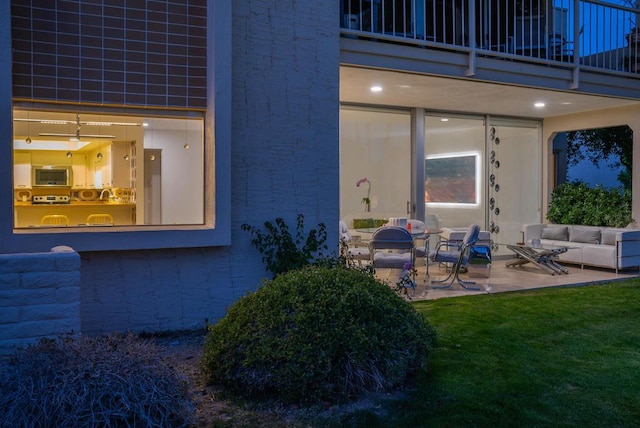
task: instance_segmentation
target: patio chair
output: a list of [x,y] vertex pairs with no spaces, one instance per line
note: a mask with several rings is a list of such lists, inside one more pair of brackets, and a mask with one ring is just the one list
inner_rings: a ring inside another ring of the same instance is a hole
[[373,233],[370,243],[371,262],[375,268],[405,269],[408,262],[413,268],[415,265],[415,249],[413,239],[411,235],[405,228],[394,226],[386,226],[378,229]]
[[370,258],[370,252],[368,246],[359,246],[360,242],[359,239],[353,239],[349,231],[348,227],[344,221],[339,221],[339,234],[341,254],[346,258],[355,261],[357,261],[358,265],[362,266],[362,261],[368,261]]
[[480,228],[476,223],[469,226],[462,242],[453,242],[445,240],[440,241],[435,249],[429,256],[432,261],[439,263],[443,263],[452,265],[449,275],[445,278],[441,280],[432,280],[431,283],[445,283],[450,280],[449,284],[442,286],[435,286],[432,288],[450,288],[456,280],[460,286],[468,290],[480,290],[476,287],[468,287],[468,285],[472,285],[476,283],[472,281],[463,281],[459,276],[462,267],[468,263],[470,250],[473,245],[477,242],[479,238]]
[[553,34],[549,36],[548,42],[549,54],[550,59],[566,62],[571,62],[573,58],[574,51],[573,42],[567,41],[563,35],[559,34]]

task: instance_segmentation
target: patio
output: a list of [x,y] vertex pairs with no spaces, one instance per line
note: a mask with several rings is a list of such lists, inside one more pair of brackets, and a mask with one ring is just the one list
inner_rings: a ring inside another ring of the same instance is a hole
[[[498,258],[493,260],[489,279],[473,271],[462,275],[461,279],[475,281],[480,291],[463,289],[459,284],[455,283],[449,289],[434,289],[430,281],[444,278],[448,273],[444,268],[430,263],[429,270],[430,277],[425,277],[425,266],[418,266],[415,293],[409,290],[409,295],[414,301],[483,294],[489,294],[549,287],[575,286],[620,281],[632,278],[640,277],[640,272],[636,270],[619,271],[616,275],[615,270],[586,267],[582,269],[578,265],[564,264],[569,270],[569,274],[563,275],[551,275],[534,266],[529,265],[518,268],[507,268],[504,264],[512,258]],[[393,285],[400,274],[400,270],[386,269],[378,269],[376,273],[377,277]]]

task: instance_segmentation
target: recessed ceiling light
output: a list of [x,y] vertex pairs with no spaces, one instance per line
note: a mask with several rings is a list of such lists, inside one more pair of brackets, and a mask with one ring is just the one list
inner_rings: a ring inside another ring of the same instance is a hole
[[542,108],[545,107],[545,103],[543,102],[536,102],[534,105],[534,107],[538,108]]
[[560,103],[563,105],[572,105],[572,102],[565,101],[565,102]]
[[447,122],[450,120],[447,118],[441,118],[440,121],[443,122]]
[[372,86],[370,89],[370,91],[375,93],[376,92],[380,92],[382,91],[382,87],[380,86]]

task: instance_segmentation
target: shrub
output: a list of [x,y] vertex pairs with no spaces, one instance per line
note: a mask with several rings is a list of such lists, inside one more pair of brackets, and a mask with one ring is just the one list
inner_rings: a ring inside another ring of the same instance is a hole
[[187,426],[193,409],[191,401],[186,397],[187,380],[180,377],[175,370],[162,360],[153,344],[130,335],[124,336],[113,335],[99,338],[90,338],[81,336],[77,339],[45,339],[18,352],[0,373],[0,420],[3,427],[35,426],[60,427],[128,426],[152,427]]
[[304,228],[304,217],[302,213],[297,215],[295,238],[282,218],[275,218],[275,224],[269,221],[264,223],[265,231],[247,224],[241,226],[242,230],[252,232],[252,243],[263,256],[262,260],[275,277],[279,274],[311,264],[317,259],[324,259],[323,250],[327,250],[326,241],[327,237],[325,224],[320,223],[317,230],[311,228],[305,239]]
[[211,381],[255,397],[274,394],[281,402],[308,404],[319,401],[337,401],[355,397],[367,391],[386,390],[405,384],[417,370],[423,368],[436,336],[435,331],[419,313],[389,288],[366,273],[341,267],[330,268],[310,266],[303,269],[288,272],[264,283],[263,287],[233,304],[224,318],[210,328],[205,343],[203,362]]
[[547,219],[553,223],[562,224],[574,224],[595,226],[624,227],[634,221],[631,212],[631,191],[613,188],[608,189],[600,186],[592,188],[582,181],[562,183],[553,190],[548,208]]

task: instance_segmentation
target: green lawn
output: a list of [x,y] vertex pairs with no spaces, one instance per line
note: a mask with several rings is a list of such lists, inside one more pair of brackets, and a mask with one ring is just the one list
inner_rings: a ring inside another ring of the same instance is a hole
[[364,411],[344,418],[336,425],[357,427],[486,426],[556,426],[623,427],[640,426],[640,279],[585,287],[543,289],[534,291],[451,298],[413,303],[439,331],[438,346],[430,358],[428,370],[419,376],[417,388],[407,400],[389,402],[382,406],[383,412]]

